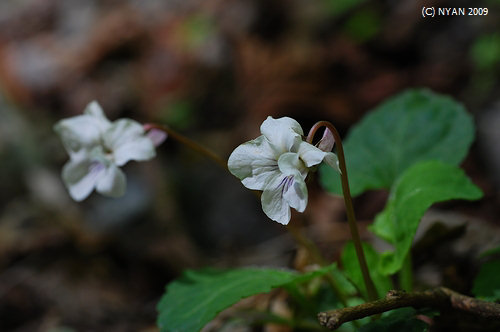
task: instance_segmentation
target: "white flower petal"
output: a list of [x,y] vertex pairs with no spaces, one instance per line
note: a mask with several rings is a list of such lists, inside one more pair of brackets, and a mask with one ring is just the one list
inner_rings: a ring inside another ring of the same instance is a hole
[[59,121],[54,127],[54,129],[60,136],[64,146],[70,156],[78,152],[83,149],[88,149],[99,143],[101,134],[99,129],[95,121],[92,117],[85,115],[81,115]]
[[114,149],[119,146],[127,142],[135,140],[136,138],[144,136],[145,131],[142,125],[135,121],[130,119],[120,119],[113,122],[104,135],[104,142],[110,149]]
[[273,220],[284,225],[288,224],[290,220],[291,216],[290,208],[286,201],[283,198],[283,182],[288,178],[284,175],[280,175],[275,177],[268,185],[264,191],[261,197],[261,201],[263,210],[268,217]]
[[283,194],[283,198],[289,206],[293,208],[299,212],[303,212],[307,206],[308,198],[308,194],[307,187],[304,181],[301,176],[288,176],[289,180],[284,184]]
[[63,144],[70,156],[78,153],[83,149],[90,149],[96,145],[100,144],[103,133],[110,127],[110,122],[105,116],[97,102],[91,102],[86,108],[84,114],[59,121],[54,127],[54,130],[58,133],[62,140]]
[[103,133],[111,126],[111,122],[108,120],[103,111],[101,107],[98,103],[97,101],[92,101],[87,105],[85,111],[84,109],[84,114],[89,116],[93,118],[95,122],[95,124],[99,129],[101,133]]
[[341,173],[341,171],[339,167],[339,163],[338,158],[334,153],[330,152],[328,153],[327,153],[324,159],[325,162],[334,169]]
[[286,177],[282,182],[282,196],[289,206],[300,212],[304,211],[307,204],[308,196],[307,187],[304,181],[308,171],[303,162],[299,159],[299,155],[296,153],[286,153],[281,155],[278,162],[280,170]]
[[110,167],[106,168],[104,174],[98,179],[97,184],[96,190],[100,193],[107,196],[116,197],[122,196],[126,190],[126,178],[123,172],[119,168],[114,165],[110,165]]
[[117,166],[122,166],[131,160],[139,161],[143,161],[152,159],[156,154],[153,142],[149,138],[145,137],[139,137],[132,141],[127,142],[123,144],[118,147],[113,151],[114,161]]
[[321,163],[325,157],[326,153],[318,148],[306,142],[301,142],[299,146],[298,152],[300,156],[301,159],[303,160],[307,167],[310,167]]
[[292,152],[288,152],[281,155],[278,160],[279,171],[285,175],[301,175],[299,174],[307,175],[307,169],[304,164],[299,158],[299,154]]
[[76,201],[81,201],[89,196],[95,187],[97,182],[104,173],[105,168],[102,164],[91,161],[87,159],[83,159],[78,161],[72,160],[65,164],[62,171],[62,178],[72,198]]
[[152,159],[155,155],[155,151],[153,141],[146,137],[144,131],[143,126],[135,121],[128,119],[121,119],[114,122],[104,135],[104,140],[105,146],[113,152],[113,155],[116,165],[121,166],[130,160],[142,161]]
[[286,117],[275,119],[270,116],[262,123],[260,128],[261,132],[268,140],[273,148],[278,153],[290,152],[299,144],[302,139],[303,131],[300,125],[296,120]]
[[255,190],[263,190],[272,178],[279,174],[276,152],[270,147],[268,140],[263,136],[259,136],[258,138],[240,145],[231,154],[228,161],[228,168],[232,174],[239,178],[247,188]]
[[331,152],[333,148],[335,141],[334,137],[331,131],[330,131],[326,126],[322,137],[320,141],[318,142],[317,147],[321,150],[325,152]]

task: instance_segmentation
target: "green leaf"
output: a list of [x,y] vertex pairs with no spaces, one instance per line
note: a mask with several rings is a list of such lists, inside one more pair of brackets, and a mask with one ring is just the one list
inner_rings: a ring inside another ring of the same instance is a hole
[[179,33],[180,41],[182,46],[186,46],[188,50],[193,51],[200,47],[205,43],[217,33],[215,24],[213,20],[210,16],[201,14],[192,15],[183,20],[180,26]]
[[400,269],[409,250],[420,221],[426,210],[434,203],[454,199],[463,199],[470,200],[479,199],[482,195],[481,190],[471,182],[460,168],[437,161],[425,161],[417,164],[410,168],[400,177],[391,190],[388,202],[384,210],[376,216],[375,223],[371,228],[374,233],[394,245],[394,252],[387,252],[382,255],[380,267],[383,274],[391,274],[396,272]]
[[196,114],[196,110],[192,102],[188,100],[180,100],[174,100],[169,102],[167,107],[161,112],[161,121],[169,124],[169,125],[178,129],[186,129],[194,125],[197,116]]
[[380,17],[376,11],[370,10],[362,10],[358,12],[351,15],[345,24],[344,28],[351,38],[357,42],[364,42],[372,38],[377,35],[380,30],[381,25],[381,21]]
[[185,332],[198,331],[221,311],[237,302],[241,299],[255,294],[268,292],[275,288],[303,282],[324,274],[335,268],[335,263],[321,269],[304,274],[300,274],[294,271],[287,270],[256,268],[246,268],[226,270],[206,269],[196,271],[192,270],[185,271],[181,278],[167,285],[166,292],[158,304],[159,317],[157,323],[161,332]]
[[494,70],[496,66],[500,65],[500,34],[493,34],[489,35],[485,35],[481,36],[476,40],[472,46],[471,52],[471,56],[474,63],[475,63],[476,67],[484,71],[487,70]]
[[[367,299],[367,293],[353,242],[348,242],[344,248],[341,257],[342,264],[346,275],[358,288],[363,296]],[[362,243],[363,249],[371,277],[377,290],[378,296],[383,297],[390,289],[394,289],[392,283],[389,277],[381,274],[378,270],[378,267],[380,256],[368,243]]]
[[482,265],[478,274],[474,282],[472,293],[477,297],[490,301],[495,301],[500,300],[500,261],[496,260],[494,261],[487,262]]
[[[356,196],[369,189],[389,189],[397,178],[409,167],[420,161],[429,160],[439,160],[457,166],[464,158],[474,137],[474,127],[472,118],[461,104],[448,97],[437,94],[427,90],[410,90],[386,101],[366,116],[351,130],[345,141],[344,147],[351,194]],[[333,193],[341,194],[340,175],[327,167],[321,167],[320,181],[327,190]]]
[[358,293],[356,287],[351,280],[349,280],[347,275],[345,271],[343,271],[337,267],[335,267],[331,272],[332,275],[336,283],[340,289],[342,289],[343,293],[348,297],[352,297]]
[[416,318],[417,311],[412,308],[400,308],[389,312],[385,317],[362,326],[359,330],[359,332],[378,332],[382,331],[387,332],[398,332],[402,331],[409,332],[425,332],[429,330],[428,324]]
[[334,16],[339,16],[346,13],[347,12],[354,9],[358,6],[367,1],[365,0],[324,0],[324,2],[328,11]]
[[490,249],[483,252],[479,255],[479,258],[484,258],[489,256],[500,255],[500,247],[496,247],[491,249]]

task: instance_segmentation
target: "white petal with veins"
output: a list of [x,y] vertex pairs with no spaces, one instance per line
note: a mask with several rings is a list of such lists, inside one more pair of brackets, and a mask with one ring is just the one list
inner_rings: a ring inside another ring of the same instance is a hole
[[[228,167],[231,173],[240,179],[245,187],[255,190],[263,190],[261,201],[263,210],[270,219],[285,225],[289,222],[291,216],[290,207],[302,213],[307,206],[308,198],[307,187],[304,180],[312,167],[324,161],[336,169],[338,169],[336,156],[332,152],[327,152],[304,141],[302,129],[296,120],[286,117],[275,119],[269,116],[260,127],[262,135],[253,140],[242,144],[233,151],[228,161]],[[333,146],[330,141],[333,137],[330,131],[324,133],[324,139],[320,146],[325,149]]]

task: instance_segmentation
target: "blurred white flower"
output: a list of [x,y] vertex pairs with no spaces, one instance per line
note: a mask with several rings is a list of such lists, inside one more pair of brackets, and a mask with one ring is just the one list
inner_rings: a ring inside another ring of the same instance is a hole
[[62,178],[72,198],[77,201],[87,198],[94,189],[105,196],[117,197],[123,195],[126,189],[126,179],[124,174],[119,168],[131,160],[142,161],[149,160],[155,156],[155,144],[147,135],[142,125],[135,121],[128,119],[121,119],[111,122],[107,119],[98,103],[94,100],[86,107],[84,114],[59,121],[54,128],[61,138],[64,146],[71,158],[64,166],[62,172]]
[[[290,207],[300,212],[304,212],[308,199],[308,194],[305,179],[312,167],[324,161],[332,167],[338,170],[338,161],[336,155],[329,151],[325,151],[308,143],[303,140],[303,132],[298,122],[288,117],[276,118],[268,117],[262,124],[260,128],[262,135],[255,139],[238,146],[232,153],[228,161],[228,167],[231,173],[240,179],[246,188],[263,191],[261,198],[263,211],[271,219],[285,225],[289,222],[291,215]],[[333,146],[327,136],[321,147],[331,150]]]

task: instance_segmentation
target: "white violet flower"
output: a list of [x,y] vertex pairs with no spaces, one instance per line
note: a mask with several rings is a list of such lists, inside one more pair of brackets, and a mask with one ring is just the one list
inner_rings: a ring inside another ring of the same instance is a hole
[[150,138],[141,124],[130,119],[120,119],[112,122],[107,119],[98,103],[93,100],[85,109],[84,114],[59,121],[53,128],[61,138],[64,146],[71,159],[64,166],[62,172],[62,178],[72,198],[77,201],[85,200],[95,188],[97,192],[107,196],[116,197],[123,195],[126,189],[126,179],[124,174],[119,168],[131,160],[142,161],[149,160],[155,156],[155,144],[160,144],[162,140]]
[[339,172],[337,156],[330,151],[333,146],[333,137],[329,131],[325,133],[319,144],[321,149],[303,140],[303,131],[299,123],[292,118],[284,117],[276,119],[269,117],[262,124],[260,128],[262,135],[237,147],[230,156],[228,162],[228,167],[231,173],[240,179],[244,186],[253,190],[263,190],[261,200],[263,211],[271,219],[285,225],[289,222],[291,215],[290,207],[300,212],[305,210],[308,199],[308,193],[305,181],[306,176],[313,166],[317,165],[324,161]]

